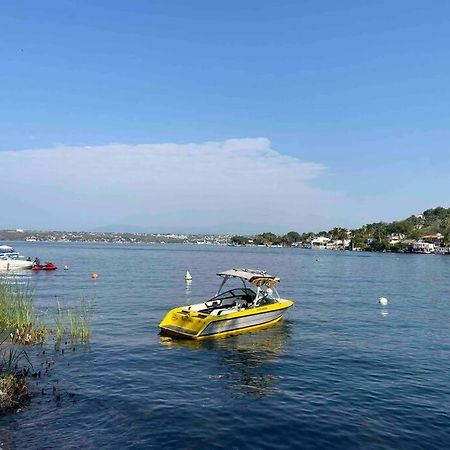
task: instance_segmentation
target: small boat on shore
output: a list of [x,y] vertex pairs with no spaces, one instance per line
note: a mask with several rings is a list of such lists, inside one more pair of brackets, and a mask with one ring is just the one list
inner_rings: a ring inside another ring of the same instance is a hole
[[[267,327],[281,320],[284,312],[295,303],[290,300],[280,298],[275,286],[281,280],[260,270],[242,269],[232,269],[216,274],[223,278],[222,282],[216,295],[205,302],[175,308],[168,312],[159,325],[162,333],[185,339],[201,339],[213,337],[220,337],[248,332]],[[242,287],[227,290],[223,290],[227,282],[234,279],[242,281]]]

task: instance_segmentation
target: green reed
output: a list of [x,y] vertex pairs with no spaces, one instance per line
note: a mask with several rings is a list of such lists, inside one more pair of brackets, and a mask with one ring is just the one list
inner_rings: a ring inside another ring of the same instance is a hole
[[4,328],[12,328],[14,327],[20,329],[25,328],[32,324],[35,317],[33,303],[33,293],[23,290],[15,286],[10,285],[0,280],[0,326]]
[[83,297],[80,301],[80,308],[79,312],[80,324],[80,335],[82,342],[86,342],[89,340],[93,314],[93,308],[92,303]]
[[93,311],[92,303],[83,297],[79,301],[77,305],[70,307],[66,306],[62,307],[58,301],[55,317],[55,340],[58,346],[63,338],[66,334],[72,342],[79,342],[85,343],[89,342]]
[[55,341],[60,342],[64,336],[66,327],[65,325],[65,321],[64,312],[59,301],[57,301],[57,308],[55,314]]
[[76,309],[72,308],[67,309],[67,314],[69,321],[69,327],[70,335],[71,339],[77,341],[80,335],[80,318],[78,313]]

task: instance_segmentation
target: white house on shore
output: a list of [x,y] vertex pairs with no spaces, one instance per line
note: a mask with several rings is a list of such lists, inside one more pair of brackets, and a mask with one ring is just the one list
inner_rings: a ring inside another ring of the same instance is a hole
[[406,237],[406,235],[401,233],[391,233],[389,237],[389,244],[391,245],[395,245],[401,243]]
[[435,245],[432,243],[420,241],[418,241],[413,243],[412,248],[412,252],[414,253],[418,253],[429,254],[434,253],[435,249]]
[[333,240],[324,236],[320,236],[315,238],[311,242],[311,248],[322,249],[339,249],[346,248],[350,246],[351,241],[350,239],[338,240]]
[[323,236],[321,236],[314,238],[311,242],[311,248],[322,249],[323,249],[327,248],[327,244],[331,241],[331,239]]

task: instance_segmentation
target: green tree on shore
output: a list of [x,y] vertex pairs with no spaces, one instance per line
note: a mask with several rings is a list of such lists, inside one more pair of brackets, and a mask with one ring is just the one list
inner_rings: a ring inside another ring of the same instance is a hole
[[298,232],[292,231],[291,231],[282,237],[282,241],[283,245],[290,246],[294,243],[300,242],[301,238],[301,236]]
[[269,245],[276,244],[279,239],[274,233],[270,232],[264,232],[264,233],[257,235],[255,239],[255,243],[259,245]]
[[237,236],[232,236],[231,241],[233,244],[238,245],[244,245],[248,244],[249,240],[249,238],[244,236],[236,235]]

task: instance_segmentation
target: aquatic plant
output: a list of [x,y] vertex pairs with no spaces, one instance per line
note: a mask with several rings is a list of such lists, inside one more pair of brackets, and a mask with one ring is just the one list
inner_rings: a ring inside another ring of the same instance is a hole
[[0,328],[13,331],[18,340],[22,344],[27,344],[40,343],[44,342],[49,332],[48,328],[39,319],[35,312],[33,303],[34,293],[20,288],[14,285],[8,284],[4,280],[0,280]]
[[80,337],[82,342],[86,342],[89,340],[93,314],[93,310],[92,303],[83,297],[80,301],[80,308],[79,312],[80,324]]
[[3,281],[0,281],[0,325],[3,327],[13,327],[20,328],[28,326],[32,322],[34,317],[33,300],[33,294],[8,284]]
[[[34,307],[34,293],[0,278],[0,414],[8,410],[20,407],[30,398],[26,377],[32,364],[25,349],[24,345],[44,344],[50,332],[47,324],[48,318],[43,311],[36,311]],[[91,302],[82,297],[74,307],[63,306],[58,300],[54,314],[54,327],[55,348],[59,348],[61,342],[68,334],[71,344],[78,341],[85,343],[89,341],[93,310]],[[31,376],[40,376],[40,370]]]
[[68,335],[72,343],[79,341],[86,344],[89,340],[93,313],[92,303],[84,297],[80,297],[79,304],[73,307],[63,306],[58,301],[55,316],[55,342],[58,348],[63,338]]
[[70,308],[67,310],[67,314],[69,321],[69,327],[70,335],[73,340],[77,340],[80,334],[80,317],[76,310],[74,308]]
[[65,325],[64,314],[60,303],[58,300],[57,305],[57,307],[55,315],[55,338],[57,342],[61,341],[65,333]]

